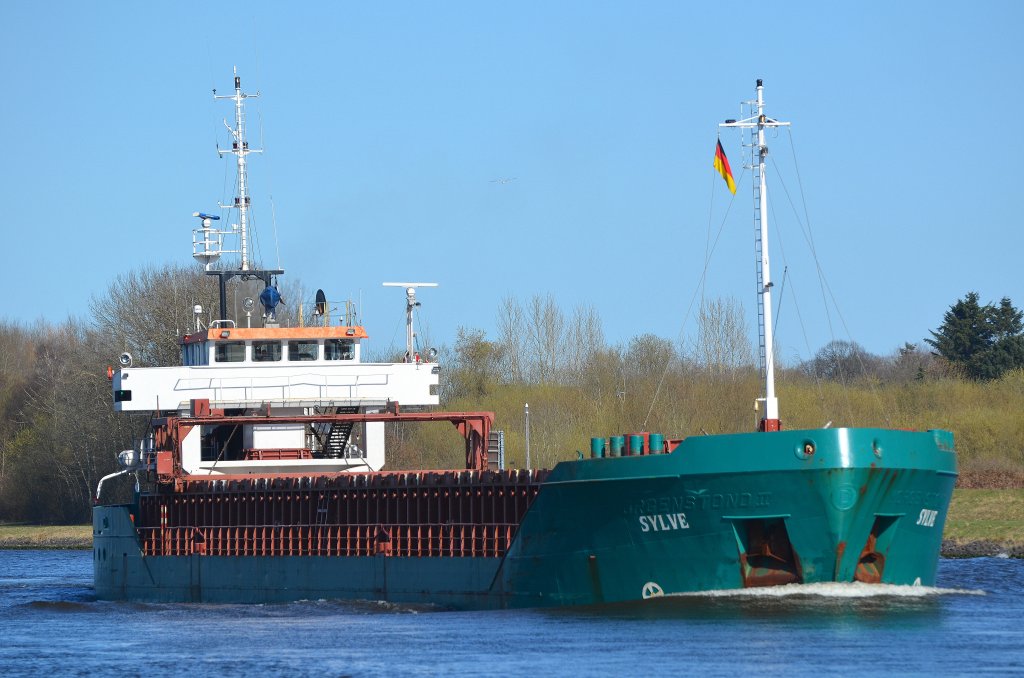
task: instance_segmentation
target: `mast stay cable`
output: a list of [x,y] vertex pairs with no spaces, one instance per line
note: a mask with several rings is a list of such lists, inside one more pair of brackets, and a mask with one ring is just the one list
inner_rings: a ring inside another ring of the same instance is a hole
[[[711,215],[709,210],[708,240],[710,244],[705,246],[705,259],[699,280],[687,308],[678,336],[680,343],[684,337],[684,333],[698,295],[703,299],[703,292],[712,256],[719,242],[732,207],[736,197],[732,195],[713,242],[710,242],[711,228]],[[661,374],[649,407],[641,428],[646,428],[663,386],[669,370],[674,359],[670,357],[666,362]],[[712,175],[712,200],[717,184],[717,172]],[[748,168],[744,167],[737,183],[741,183],[747,172]]]

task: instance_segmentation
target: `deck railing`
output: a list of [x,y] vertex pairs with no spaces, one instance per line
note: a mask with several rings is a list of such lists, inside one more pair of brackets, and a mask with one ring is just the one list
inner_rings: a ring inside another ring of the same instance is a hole
[[411,524],[279,525],[229,527],[212,526],[158,527],[137,528],[144,556],[371,556],[378,555],[400,557],[501,557],[506,553],[517,525],[512,523],[480,524],[461,523],[440,525]]

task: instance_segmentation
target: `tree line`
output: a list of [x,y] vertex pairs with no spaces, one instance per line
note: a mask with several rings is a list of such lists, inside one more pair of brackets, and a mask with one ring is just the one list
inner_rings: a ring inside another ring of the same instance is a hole
[[[562,311],[550,295],[526,300],[506,299],[499,310],[494,338],[481,329],[460,327],[454,345],[444,349],[441,402],[452,410],[481,409],[496,412],[512,465],[525,464],[525,404],[530,403],[531,463],[545,467],[589,449],[589,438],[645,430],[673,437],[754,430],[760,415],[753,406],[763,387],[741,304],[731,299],[707,301],[700,307],[692,336],[673,341],[645,333],[613,345],[604,340],[601,320],[591,307]],[[1016,424],[1024,399],[1024,360],[1009,360],[1014,342],[1024,342],[1019,313],[1006,298],[997,305],[978,306],[999,320],[974,323],[980,338],[959,351],[947,350],[944,338],[968,333],[957,322],[960,299],[926,343],[906,342],[888,355],[873,354],[851,340],[832,340],[807,360],[786,364],[777,357],[777,384],[784,428],[816,428],[824,426],[872,426],[923,430],[941,428],[955,432],[962,468],[974,476],[1019,484],[1024,480],[1024,431]],[[451,464],[458,441],[446,441],[440,433],[408,431],[393,439],[388,458],[395,467],[436,468]]]
[[[606,341],[601,320],[594,308],[582,306],[565,312],[549,294],[524,300],[506,299],[499,309],[494,338],[481,329],[459,328],[453,345],[441,348],[441,402],[444,409],[494,411],[505,433],[509,465],[524,465],[523,405],[530,403],[532,465],[548,466],[586,449],[590,438],[646,429],[673,437],[752,430],[759,415],[752,409],[761,384],[741,303],[730,299],[708,301],[700,308],[692,337],[674,341],[644,333],[617,344]],[[0,320],[0,521],[81,522],[89,520],[92,494],[100,477],[116,470],[116,455],[145,434],[148,416],[115,414],[106,370],[122,351],[132,353],[135,366],[178,365],[180,336],[196,326],[195,306],[202,306],[204,323],[219,304],[216,280],[193,267],[169,265],[132,271],[116,278],[104,293],[91,299],[87,317],[27,325]],[[1014,425],[1024,400],[1022,316],[1006,298],[998,304],[981,304],[973,292],[952,306],[925,346],[908,343],[889,356],[874,355],[852,341],[832,341],[808,360],[781,368],[777,380],[786,428],[873,424],[906,428],[949,428],[957,434],[962,463],[982,468],[1020,468],[1024,436]],[[390,468],[434,468],[458,466],[462,443],[452,430],[395,426],[388,431]],[[237,317],[244,317],[240,301],[259,292],[233,280],[227,298]],[[296,323],[302,288],[284,288],[286,323]]]
[[[122,352],[129,352],[138,367],[180,364],[179,338],[196,326],[196,306],[201,307],[200,322],[207,323],[220,305],[216,279],[191,266],[168,265],[141,269],[118,276],[103,294],[92,297],[86,318],[71,317],[59,324],[39,322],[29,325],[0,321],[0,521],[77,522],[89,521],[93,494],[100,477],[117,470],[116,453],[131,447],[148,429],[148,416],[118,414],[113,411],[111,384],[105,373]],[[234,280],[228,289],[228,302],[237,317],[245,317],[240,305],[246,296],[259,296],[252,283]],[[290,308],[286,320],[294,322],[297,308]]]

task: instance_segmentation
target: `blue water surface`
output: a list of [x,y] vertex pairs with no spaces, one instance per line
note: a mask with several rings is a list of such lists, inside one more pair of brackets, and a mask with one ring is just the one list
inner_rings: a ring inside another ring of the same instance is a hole
[[942,560],[936,589],[836,585],[664,598],[631,605],[579,609],[459,612],[367,602],[316,601],[275,605],[142,604],[96,601],[92,589],[92,560],[90,551],[0,551],[0,675],[37,675],[405,675],[775,675],[947,675],[1024,673],[1024,561],[1004,558]]

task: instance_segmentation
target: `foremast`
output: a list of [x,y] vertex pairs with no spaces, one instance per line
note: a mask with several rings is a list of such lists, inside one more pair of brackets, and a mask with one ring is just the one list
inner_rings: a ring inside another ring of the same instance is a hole
[[755,223],[755,247],[756,253],[760,362],[765,385],[763,398],[764,414],[759,424],[759,431],[778,431],[780,427],[778,400],[775,394],[773,325],[772,320],[772,286],[768,240],[768,212],[765,167],[768,150],[765,140],[765,129],[791,125],[767,117],[764,112],[763,81],[759,78],[756,82],[756,99],[744,103],[750,106],[752,115],[742,120],[728,120],[718,126],[739,128],[751,131],[751,167],[753,174],[753,188]]

